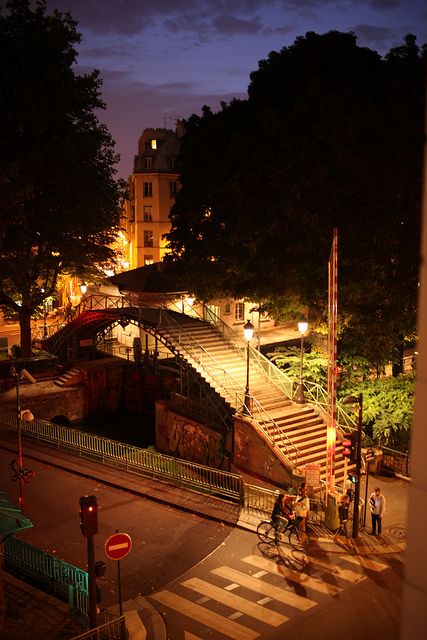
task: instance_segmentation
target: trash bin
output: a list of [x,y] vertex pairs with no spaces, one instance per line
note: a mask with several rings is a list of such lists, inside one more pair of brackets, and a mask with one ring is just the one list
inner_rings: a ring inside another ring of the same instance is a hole
[[339,528],[339,517],[338,508],[340,500],[340,495],[330,494],[329,493],[328,497],[325,515],[325,526],[332,531],[334,531]]
[[383,453],[381,449],[374,449],[372,456],[368,463],[369,465],[369,473],[374,474],[378,474],[380,473],[382,461]]

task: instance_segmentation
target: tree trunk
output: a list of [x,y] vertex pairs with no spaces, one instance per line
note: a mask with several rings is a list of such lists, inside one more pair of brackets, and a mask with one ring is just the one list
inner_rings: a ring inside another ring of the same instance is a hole
[[392,368],[392,373],[393,377],[397,377],[399,375],[403,373],[403,367],[404,345],[404,338],[402,334],[399,334],[398,354],[398,358],[397,362],[393,363]]
[[20,334],[21,347],[22,357],[27,358],[32,357],[31,337],[31,321],[32,313],[27,309],[21,307],[19,314]]

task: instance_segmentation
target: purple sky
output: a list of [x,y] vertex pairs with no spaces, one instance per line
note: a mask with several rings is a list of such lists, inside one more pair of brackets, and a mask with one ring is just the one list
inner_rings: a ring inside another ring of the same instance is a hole
[[267,57],[270,51],[291,45],[296,37],[310,31],[324,33],[330,30],[353,31],[357,36],[359,46],[367,46],[384,55],[392,46],[401,45],[404,34],[415,33],[419,44],[427,42],[427,0],[48,0],[48,9],[70,10],[83,39],[79,47],[78,70],[99,69],[103,80],[103,98],[108,108],[99,117],[109,128],[122,158],[118,166],[118,176],[126,178],[132,171],[139,136],[146,127],[173,127],[177,118],[187,118],[193,113],[200,113],[203,105],[207,104],[217,111],[221,99],[227,102],[233,97],[245,97],[251,71],[258,69],[258,61]]

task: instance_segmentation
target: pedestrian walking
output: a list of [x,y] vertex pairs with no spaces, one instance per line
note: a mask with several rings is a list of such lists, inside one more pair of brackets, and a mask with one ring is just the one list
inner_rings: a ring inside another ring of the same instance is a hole
[[371,511],[372,527],[371,535],[381,535],[382,531],[382,516],[384,515],[386,507],[386,501],[384,496],[381,492],[380,487],[376,487],[374,491],[371,495],[369,499],[369,503]]

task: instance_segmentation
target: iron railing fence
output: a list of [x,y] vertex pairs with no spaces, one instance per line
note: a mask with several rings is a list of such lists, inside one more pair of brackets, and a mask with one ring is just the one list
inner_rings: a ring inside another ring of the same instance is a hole
[[[109,464],[137,474],[145,475],[169,481],[182,488],[189,488],[228,500],[240,502],[242,480],[240,475],[165,455],[85,432],[40,420],[35,419],[31,422],[21,422],[21,433],[36,440],[63,450],[70,451],[84,457],[94,459],[104,464]],[[12,429],[17,429],[17,420],[14,412],[0,409],[0,423]]]
[[120,616],[114,612],[107,609],[102,609],[98,616],[98,626],[74,637],[70,640],[127,640],[128,636],[125,624],[125,615]]
[[88,611],[88,576],[87,572],[66,562],[27,543],[10,536],[4,543],[4,562],[6,570],[23,578],[62,600],[67,602],[71,613],[85,621]]
[[381,445],[382,457],[381,464],[388,468],[392,469],[395,472],[410,478],[410,457],[409,452],[404,452],[398,451]]
[[[282,460],[287,467],[291,469],[296,469],[298,465],[298,460],[300,452],[297,446],[292,442],[284,429],[275,421],[255,398],[251,397],[249,399],[250,408],[248,407],[252,419],[260,430],[263,432],[264,436],[272,448]],[[238,404],[243,407],[246,405],[247,400],[246,395],[242,393],[238,397]],[[276,440],[275,439],[278,435],[281,438],[280,443],[284,450],[278,449]],[[291,458],[292,452],[294,457]]]

